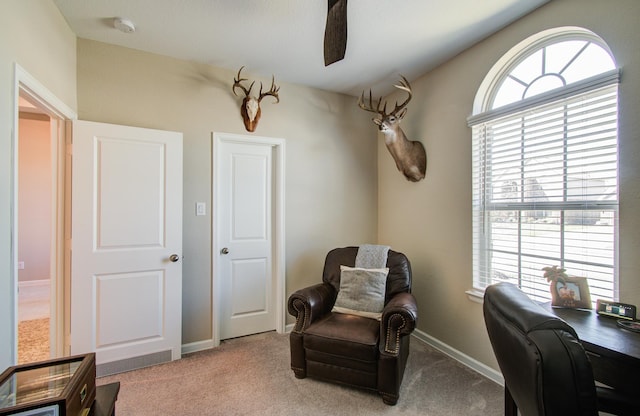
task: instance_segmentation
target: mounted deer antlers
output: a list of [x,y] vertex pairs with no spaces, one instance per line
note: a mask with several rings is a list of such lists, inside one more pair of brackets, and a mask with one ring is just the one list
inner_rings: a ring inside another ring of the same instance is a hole
[[261,82],[258,98],[256,98],[250,95],[255,81],[251,82],[248,88],[247,88],[240,83],[249,80],[240,77],[241,72],[244,67],[243,65],[239,70],[236,78],[234,78],[234,82],[232,90],[237,97],[236,88],[240,88],[244,92],[245,96],[242,102],[241,113],[246,130],[250,132],[254,132],[261,115],[260,101],[267,96],[271,96],[275,98],[277,104],[279,101],[279,87],[275,85],[273,76],[270,90],[266,92],[262,92],[263,87]]
[[427,161],[425,149],[421,142],[408,140],[399,125],[407,110],[406,106],[412,98],[411,86],[404,76],[401,76],[400,85],[393,85],[397,88],[408,93],[408,97],[402,104],[398,105],[397,100],[393,110],[389,113],[386,112],[387,103],[380,97],[374,107],[371,89],[369,92],[368,104],[365,104],[364,90],[358,101],[359,107],[366,111],[372,112],[380,115],[380,119],[376,118],[372,119],[379,129],[385,136],[385,144],[390,153],[395,161],[398,170],[402,172],[405,177],[412,182],[416,182],[421,180],[425,177]]

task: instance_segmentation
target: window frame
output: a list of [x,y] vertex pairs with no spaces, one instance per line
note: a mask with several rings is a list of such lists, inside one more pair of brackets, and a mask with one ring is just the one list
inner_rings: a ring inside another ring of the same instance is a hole
[[[610,50],[604,41],[593,33],[581,28],[570,27],[553,29],[539,33],[518,44],[500,59],[488,73],[477,93],[474,103],[474,114],[468,118],[468,124],[473,130],[472,137],[475,145],[476,127],[492,120],[497,120],[510,115],[523,114],[528,110],[595,91],[608,86],[619,84],[620,71]],[[594,43],[608,52],[616,68],[576,82],[495,108],[490,108],[503,82],[519,64],[542,48],[569,40],[581,40]],[[473,289],[467,292],[471,300],[477,300],[483,296],[484,290],[493,280],[490,274],[486,279],[479,277],[480,269],[489,261],[486,257],[478,259],[478,253],[488,253],[486,245],[491,241],[491,237],[485,238],[479,236],[479,226],[476,217],[479,208],[482,212],[484,222],[487,218],[485,210],[488,205],[483,194],[480,208],[474,196],[472,202],[473,216]],[[613,244],[613,300],[619,300],[618,269],[618,239],[619,188],[616,186],[616,197],[614,203],[602,204],[613,208],[615,214]],[[474,195],[476,191],[476,170],[487,170],[487,165],[477,167],[474,155],[472,169],[474,176],[472,183]],[[559,204],[549,204],[549,208],[568,210],[571,204],[564,201]],[[619,183],[619,160],[616,167],[615,180]],[[517,210],[521,211],[526,210],[525,205],[520,204]],[[518,249],[518,259],[526,254]],[[518,275],[518,283],[523,276]],[[615,94],[619,98],[619,90]],[[540,278],[544,281],[541,272]],[[615,151],[619,153],[618,146]],[[478,150],[474,148],[474,154]],[[617,103],[616,108],[619,114]]]

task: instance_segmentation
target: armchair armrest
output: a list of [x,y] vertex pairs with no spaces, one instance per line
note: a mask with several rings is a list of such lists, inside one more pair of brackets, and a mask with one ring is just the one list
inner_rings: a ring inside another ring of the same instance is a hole
[[385,342],[380,344],[381,353],[397,355],[400,347],[400,337],[410,334],[415,328],[417,317],[417,305],[414,297],[411,293],[402,292],[394,296],[383,309],[380,330],[380,338]]
[[337,295],[333,286],[327,283],[322,283],[301,289],[291,294],[288,300],[288,310],[291,315],[296,317],[296,321],[292,332],[302,333],[313,321],[329,312],[333,306]]

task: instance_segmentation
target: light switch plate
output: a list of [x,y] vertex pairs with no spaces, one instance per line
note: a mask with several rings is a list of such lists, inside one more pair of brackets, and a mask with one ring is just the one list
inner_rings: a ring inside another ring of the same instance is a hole
[[206,215],[206,203],[204,202],[197,202],[196,205],[196,215],[198,216],[202,216]]

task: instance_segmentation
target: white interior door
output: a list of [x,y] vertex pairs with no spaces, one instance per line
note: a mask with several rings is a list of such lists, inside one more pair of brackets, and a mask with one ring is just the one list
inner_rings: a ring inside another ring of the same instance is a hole
[[216,257],[218,263],[220,295],[219,313],[220,340],[276,329],[276,309],[274,305],[277,285],[274,278],[273,257],[273,218],[272,214],[273,198],[273,146],[268,144],[221,141],[217,148],[217,181],[219,189],[217,193],[218,225],[217,233],[219,251]]
[[182,133],[162,131],[82,121],[73,124],[72,184],[71,354],[95,351],[99,374],[108,374],[179,358],[181,350],[182,248]]

